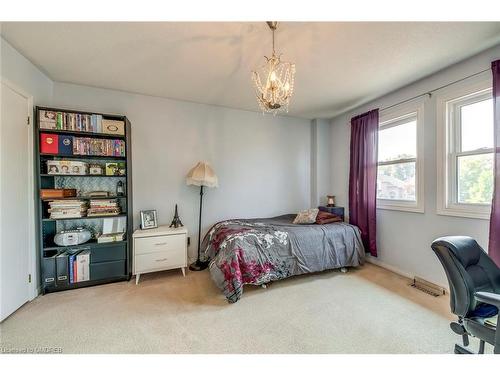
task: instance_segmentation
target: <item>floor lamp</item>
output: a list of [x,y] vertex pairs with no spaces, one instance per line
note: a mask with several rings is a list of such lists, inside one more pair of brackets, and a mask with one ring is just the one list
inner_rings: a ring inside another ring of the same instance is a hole
[[208,262],[200,261],[201,245],[201,232],[202,210],[204,187],[218,187],[218,179],[213,170],[207,162],[198,162],[188,173],[186,180],[187,185],[191,185],[200,186],[200,200],[199,215],[198,238],[198,253],[197,260],[189,266],[189,269],[195,271],[200,271],[206,269],[208,266]]

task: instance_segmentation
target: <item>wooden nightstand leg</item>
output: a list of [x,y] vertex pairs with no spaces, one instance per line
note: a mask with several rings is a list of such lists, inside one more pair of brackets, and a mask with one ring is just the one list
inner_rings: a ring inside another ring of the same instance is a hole
[[183,267],[181,268],[184,278],[185,276],[185,267]]
[[137,275],[136,273],[136,285],[138,285],[140,277],[140,276],[139,272]]

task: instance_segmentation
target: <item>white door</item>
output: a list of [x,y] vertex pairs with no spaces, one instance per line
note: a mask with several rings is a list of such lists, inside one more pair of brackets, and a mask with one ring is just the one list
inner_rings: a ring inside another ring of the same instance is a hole
[[34,249],[32,233],[34,216],[32,212],[33,196],[33,191],[31,163],[31,133],[32,127],[26,123],[30,114],[30,99],[12,88],[6,82],[1,81],[0,158],[1,175],[0,182],[0,321],[2,321],[30,299],[31,291],[29,277]]

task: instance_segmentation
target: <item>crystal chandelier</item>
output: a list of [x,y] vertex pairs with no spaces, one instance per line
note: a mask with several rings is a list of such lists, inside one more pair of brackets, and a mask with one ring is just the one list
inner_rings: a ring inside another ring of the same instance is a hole
[[265,55],[266,64],[258,69],[252,72],[252,77],[256,90],[256,95],[259,105],[263,112],[269,112],[275,114],[281,111],[288,111],[289,102],[293,92],[294,86],[295,64],[287,62],[281,61],[280,56],[275,53],[275,39],[274,35],[277,28],[277,22],[266,22],[272,31],[272,56],[269,58]]

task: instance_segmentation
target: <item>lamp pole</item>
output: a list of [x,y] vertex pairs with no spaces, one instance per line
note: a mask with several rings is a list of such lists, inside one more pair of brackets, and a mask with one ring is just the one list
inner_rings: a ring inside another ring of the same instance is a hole
[[202,210],[202,206],[204,190],[204,186],[202,184],[200,187],[200,201],[199,218],[198,239],[198,254],[197,261],[189,266],[190,270],[196,271],[200,271],[205,269],[209,266],[207,262],[203,262],[200,260],[201,250],[201,230]]

